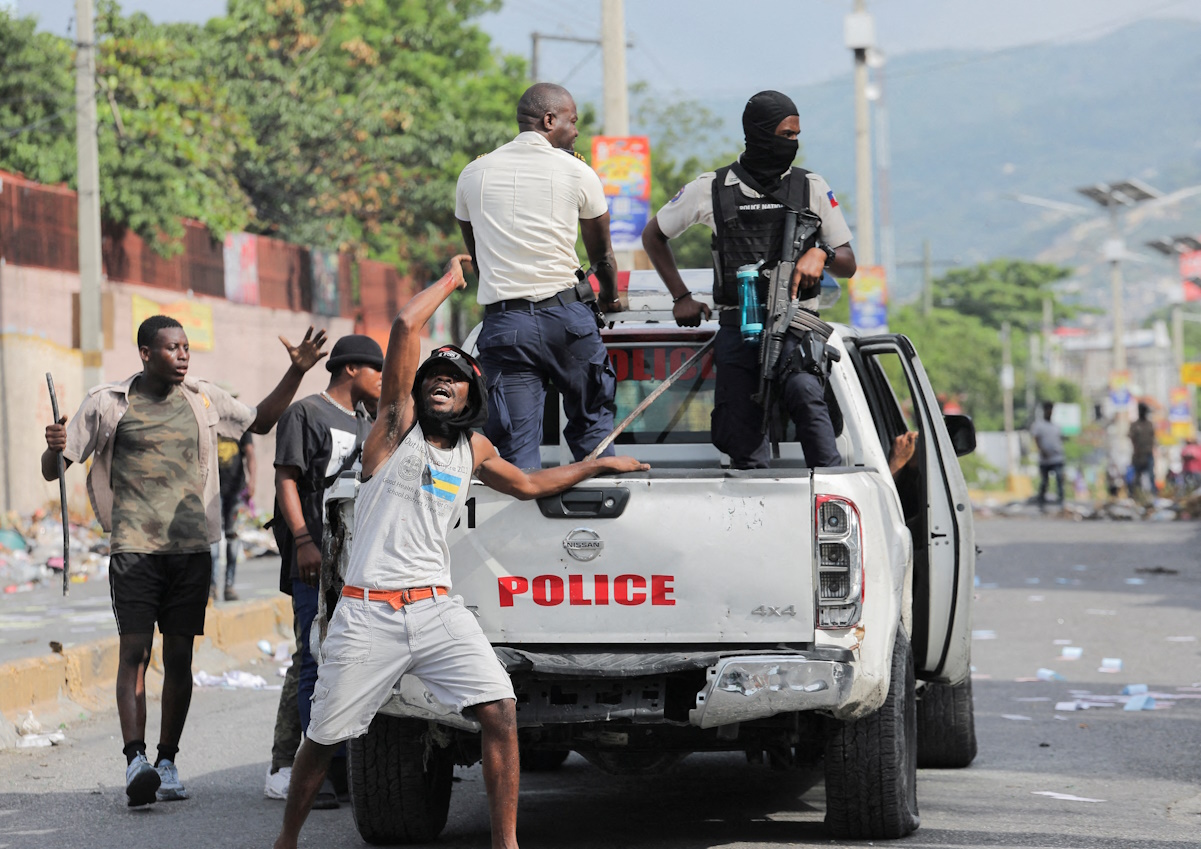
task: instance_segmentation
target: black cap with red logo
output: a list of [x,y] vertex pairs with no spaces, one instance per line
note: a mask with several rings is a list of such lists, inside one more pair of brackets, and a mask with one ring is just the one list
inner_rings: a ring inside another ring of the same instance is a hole
[[469,382],[468,403],[462,413],[444,424],[453,429],[478,429],[484,425],[488,417],[487,386],[483,373],[477,361],[463,350],[453,345],[443,345],[433,351],[417,370],[413,387],[414,398],[418,401],[418,410],[422,409],[419,396],[420,388],[429,371],[436,366],[451,366]]

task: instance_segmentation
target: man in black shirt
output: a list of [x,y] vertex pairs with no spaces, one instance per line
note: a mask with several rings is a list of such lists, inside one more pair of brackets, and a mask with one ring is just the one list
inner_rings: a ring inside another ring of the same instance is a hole
[[[325,391],[293,403],[281,418],[277,430],[275,465],[277,539],[281,557],[281,591],[292,595],[299,662],[293,665],[297,679],[297,707],[302,732],[308,727],[312,694],[317,677],[317,664],[309,650],[310,629],[318,610],[318,586],[324,523],[323,504],[325,488],[343,472],[361,469],[361,448],[371,423],[365,405],[375,406],[380,394],[383,353],[378,343],[365,335],[349,335],[338,340],[326,365],[332,375]],[[338,807],[330,787],[324,787],[318,802],[319,807]],[[280,738],[279,722],[296,716],[281,700],[276,732],[277,748]],[[283,768],[285,759],[273,754],[273,771]],[[277,797],[268,775],[268,795]]]

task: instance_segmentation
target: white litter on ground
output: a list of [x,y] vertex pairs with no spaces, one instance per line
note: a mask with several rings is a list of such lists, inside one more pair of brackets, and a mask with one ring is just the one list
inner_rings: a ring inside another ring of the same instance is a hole
[[238,670],[228,672],[221,676],[214,676],[202,670],[194,674],[193,681],[195,686],[204,687],[222,687],[230,689],[262,689],[268,687],[267,681],[260,676]]
[[1097,803],[1105,802],[1107,800],[1083,797],[1051,791],[1032,791],[1032,795],[1037,795],[1046,796],[1058,800]]

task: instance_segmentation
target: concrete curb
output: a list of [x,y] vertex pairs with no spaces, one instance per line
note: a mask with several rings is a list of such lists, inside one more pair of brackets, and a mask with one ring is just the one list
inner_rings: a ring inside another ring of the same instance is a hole
[[[67,648],[62,652],[0,664],[0,719],[15,722],[30,710],[45,727],[52,728],[63,718],[75,719],[83,713],[115,706],[115,677],[118,664],[118,637],[111,637]],[[205,634],[196,640],[193,667],[217,674],[264,657],[256,644],[261,640],[293,639],[291,599],[282,595],[272,600],[241,602],[221,609],[210,604],[206,611]],[[146,678],[147,692],[153,695],[161,691],[161,636],[156,636],[150,668]]]

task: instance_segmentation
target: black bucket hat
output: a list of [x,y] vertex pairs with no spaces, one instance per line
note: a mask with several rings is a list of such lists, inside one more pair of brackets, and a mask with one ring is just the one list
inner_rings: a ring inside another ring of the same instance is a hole
[[469,382],[468,402],[466,408],[454,420],[446,422],[449,427],[460,429],[477,429],[483,427],[488,418],[487,387],[483,373],[477,361],[463,350],[453,345],[444,345],[434,350],[418,369],[414,378],[413,391],[414,399],[419,401],[420,388],[429,370],[438,365],[451,365]]
[[326,363],[327,370],[332,373],[337,371],[341,366],[349,364],[360,364],[369,366],[377,370],[382,370],[384,359],[383,351],[378,343],[369,336],[358,334],[354,334],[340,337],[331,349],[331,354]]

